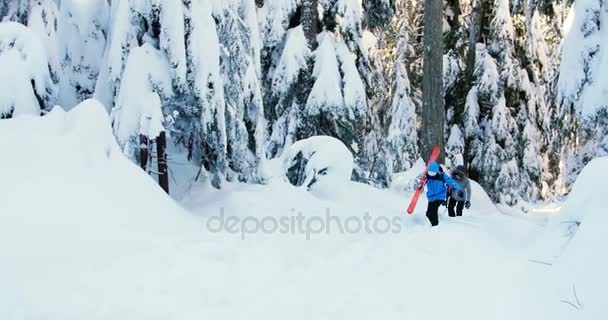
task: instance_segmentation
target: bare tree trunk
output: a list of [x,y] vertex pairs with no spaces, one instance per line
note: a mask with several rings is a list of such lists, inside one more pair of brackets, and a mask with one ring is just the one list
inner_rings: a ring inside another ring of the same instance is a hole
[[147,171],[147,167],[149,152],[149,142],[148,138],[144,135],[140,135],[139,138],[140,142],[139,151],[140,149],[139,156],[139,160],[140,166],[142,170]]
[[[423,106],[421,112],[421,118],[420,147],[422,156],[426,161],[429,158],[433,148],[438,145],[443,151],[445,145],[444,130],[445,115],[443,93],[443,34],[442,30],[443,0],[425,0],[424,19],[424,49],[423,72]],[[439,161],[443,162],[444,157],[443,152]]]
[[158,166],[158,174],[159,184],[164,191],[169,195],[169,189],[168,168],[166,154],[166,135],[163,130],[156,139],[157,162]]

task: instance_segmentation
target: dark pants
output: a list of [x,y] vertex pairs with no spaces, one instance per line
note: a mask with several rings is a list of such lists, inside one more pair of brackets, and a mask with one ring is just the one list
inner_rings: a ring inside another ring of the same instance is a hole
[[434,201],[428,203],[426,214],[427,217],[431,223],[432,226],[437,226],[439,221],[438,220],[438,210],[441,205],[442,201]]
[[[462,216],[462,212],[464,207],[464,201],[457,201],[452,198],[449,199],[448,208],[449,217]],[[456,214],[454,211],[454,207],[456,207]]]

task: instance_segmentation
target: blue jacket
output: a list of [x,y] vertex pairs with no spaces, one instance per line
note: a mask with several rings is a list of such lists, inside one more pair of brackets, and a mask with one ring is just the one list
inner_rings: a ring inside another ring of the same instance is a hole
[[457,191],[462,191],[462,188],[458,182],[443,172],[439,172],[436,176],[433,177],[427,176],[427,181],[426,183],[427,191],[426,195],[429,202],[438,201],[445,201],[447,197],[447,192],[448,190],[447,186],[451,187]]

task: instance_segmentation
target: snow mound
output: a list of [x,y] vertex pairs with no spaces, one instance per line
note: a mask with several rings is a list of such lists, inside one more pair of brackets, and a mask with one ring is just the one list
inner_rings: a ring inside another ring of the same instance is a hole
[[310,138],[298,141],[288,148],[285,153],[281,156],[282,170],[292,184],[304,187],[318,194],[329,192],[333,189],[338,188],[351,180],[354,163],[353,155],[341,141],[335,138],[327,136],[315,136]]
[[0,268],[0,301],[0,314],[3,319],[80,318],[93,311],[90,304],[69,307],[75,299],[104,300],[99,295],[85,294],[91,291],[91,280],[100,272],[116,281],[127,281],[128,270],[119,266],[128,258],[148,251],[162,255],[171,244],[199,233],[200,224],[193,220],[160,189],[153,180],[123,156],[112,134],[109,118],[103,105],[95,100],[86,100],[67,113],[57,106],[45,117],[24,116],[0,121],[0,147],[3,151],[0,164],[5,170],[0,181],[0,250],[2,257]]
[[601,157],[595,159],[586,165],[577,178],[569,195],[567,200],[562,207],[562,212],[561,221],[569,221],[582,222],[588,214],[596,212],[598,208],[608,208],[605,197],[605,190],[599,187],[608,180],[608,157]]
[[608,206],[602,193],[602,189],[598,188],[599,185],[608,179],[608,157],[601,157],[593,160],[582,170],[574,184],[572,190],[557,216],[550,218],[544,235],[532,253],[539,258],[550,261],[554,261],[560,257],[567,249],[572,240],[578,237],[579,227],[587,224],[587,218],[589,214],[595,214],[599,211],[600,215]]
[[559,228],[563,236],[573,237],[557,264],[557,274],[563,285],[560,293],[563,300],[574,304],[578,309],[567,303],[562,303],[562,307],[567,313],[569,319],[608,319],[608,308],[606,308],[605,291],[608,286],[608,278],[605,273],[608,268],[608,242],[605,237],[608,224],[607,206],[605,195],[605,189],[600,187],[608,180],[608,157],[602,157],[592,161],[586,166],[577,179],[569,196],[562,210],[563,214],[559,218]]

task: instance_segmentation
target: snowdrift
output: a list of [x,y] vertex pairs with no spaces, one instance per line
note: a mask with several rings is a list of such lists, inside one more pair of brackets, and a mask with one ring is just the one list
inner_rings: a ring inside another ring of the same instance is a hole
[[[578,177],[568,198],[562,210],[562,215],[559,219],[559,227],[563,235],[572,237],[562,256],[557,262],[557,278],[563,283],[560,294],[563,301],[561,306],[566,314],[565,319],[608,319],[608,308],[606,304],[606,288],[608,288],[608,242],[605,237],[608,226],[608,205],[606,201],[606,189],[602,188],[608,180],[608,157],[602,157],[594,160],[587,165]],[[578,229],[575,223],[580,223]]]
[[[78,307],[78,299],[102,300],[110,291],[86,295],[87,290],[92,290],[90,280],[94,278],[118,291],[120,284],[134,271],[120,266],[125,259],[149,252],[148,257],[141,260],[141,268],[146,268],[145,263],[155,263],[174,243],[188,239],[200,233],[200,225],[166,195],[146,174],[125,158],[116,144],[105,108],[96,100],[86,100],[67,113],[57,106],[45,117],[24,116],[0,122],[0,167],[4,169],[0,181],[0,249],[2,260],[0,264],[0,319],[54,318],[87,318],[92,305],[85,303]],[[115,270],[107,273],[109,279],[104,279],[104,270]]]
[[[26,116],[0,122],[0,166],[5,170],[0,181],[0,254],[0,320],[47,319],[285,319],[370,319],[526,319],[532,306],[520,296],[527,284],[519,278],[520,270],[498,238],[512,236],[499,215],[476,217],[474,211],[459,219],[443,219],[439,227],[429,231],[422,208],[411,218],[404,214],[408,198],[402,194],[352,182],[346,183],[344,191],[325,199],[277,178],[266,185],[229,184],[224,190],[193,190],[185,202],[198,216],[188,214],[176,204],[143,172],[123,156],[113,136],[106,111],[100,103],[89,99],[67,113],[57,108],[43,118]],[[209,217],[222,213],[248,219],[301,212],[323,217],[328,209],[343,222],[359,220],[369,211],[371,218],[397,216],[406,222],[421,221],[396,233],[370,233],[363,231],[346,234],[315,235],[308,240],[300,233],[280,235],[261,233],[247,235],[246,242],[230,232],[209,232]],[[475,210],[488,210],[480,200]],[[511,229],[521,229],[521,221]]]

